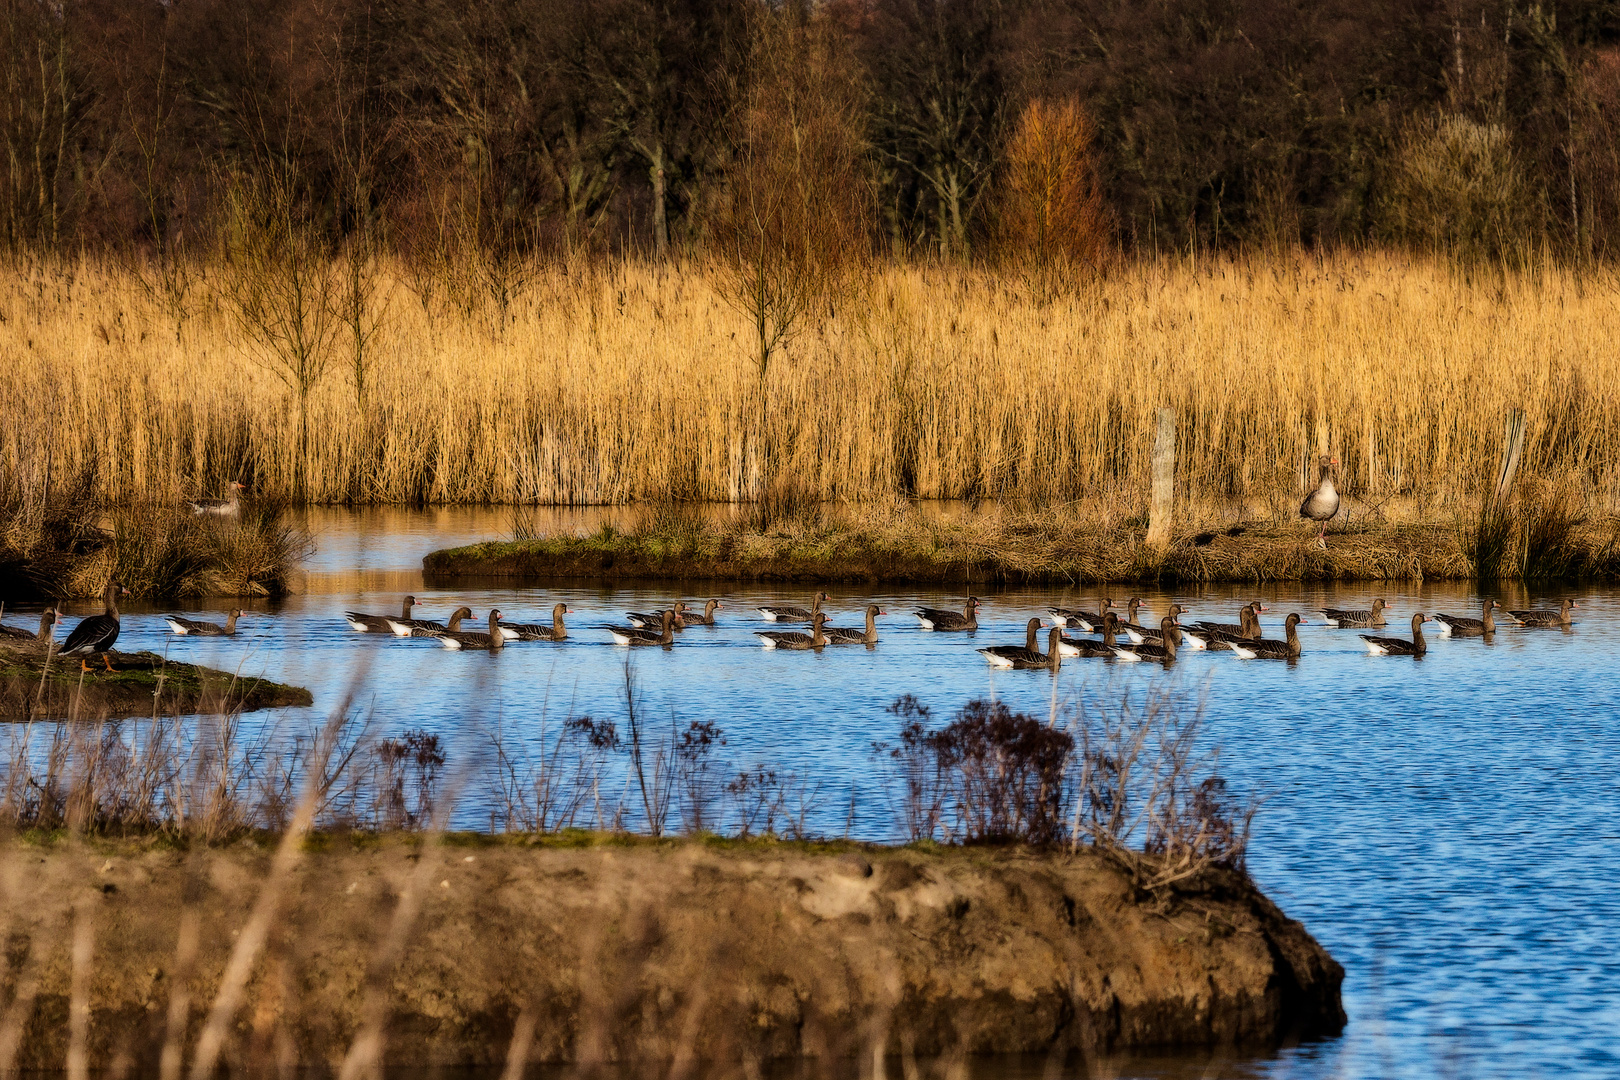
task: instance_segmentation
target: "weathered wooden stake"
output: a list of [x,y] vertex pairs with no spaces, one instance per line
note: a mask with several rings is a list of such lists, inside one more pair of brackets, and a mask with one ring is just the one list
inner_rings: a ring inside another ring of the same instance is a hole
[[1505,437],[1503,455],[1496,492],[1496,499],[1500,501],[1506,498],[1512,486],[1522,454],[1525,429],[1523,409],[1514,408],[1508,411],[1505,422]]
[[1175,411],[1170,408],[1159,408],[1157,412],[1157,422],[1151,467],[1152,487],[1147,543],[1162,548],[1168,545],[1172,523],[1176,428]]

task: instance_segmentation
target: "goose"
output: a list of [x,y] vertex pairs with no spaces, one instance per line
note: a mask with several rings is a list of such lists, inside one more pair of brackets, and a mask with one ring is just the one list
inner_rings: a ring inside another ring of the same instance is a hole
[[1202,638],[1208,650],[1229,650],[1233,641],[1257,640],[1262,636],[1255,610],[1264,610],[1257,601],[1239,610],[1240,623],[1235,625],[1201,622],[1182,632],[1195,634]]
[[1055,626],[1049,630],[1047,651],[1043,653],[1033,648],[1035,631],[1039,629],[1040,619],[1030,619],[1029,647],[998,647],[982,648],[978,650],[992,666],[1019,669],[1048,669],[1055,673],[1060,669],[1063,652],[1063,627]]
[[226,517],[237,516],[240,508],[240,492],[247,490],[245,485],[231,480],[226,487],[226,497],[222,499],[208,498],[189,500],[188,504],[195,515],[208,515]]
[[1323,455],[1319,459],[1319,483],[1301,504],[1299,514],[1303,518],[1320,523],[1318,546],[1325,548],[1325,524],[1339,512],[1341,501],[1334,482],[1334,472],[1338,464],[1338,459]]
[[1144,633],[1145,629],[1139,621],[1139,612],[1145,603],[1138,597],[1131,597],[1127,604],[1127,615],[1125,620],[1117,627],[1118,633],[1122,634],[1134,644],[1139,644],[1148,639],[1153,635]]
[[[368,633],[388,633],[393,632],[390,622],[390,617],[378,616],[346,611],[343,616],[354,631]],[[408,596],[403,599],[401,621],[410,621],[412,609],[417,603],[415,596]]]
[[1093,658],[1115,658],[1115,636],[1118,623],[1117,615],[1109,610],[1102,621],[1102,640],[1099,642],[1084,638],[1076,639],[1061,638],[1059,642],[1060,650],[1065,657]]
[[1121,660],[1129,662],[1148,660],[1170,663],[1175,661],[1180,640],[1180,631],[1174,619],[1167,615],[1160,622],[1160,640],[1156,642],[1146,642],[1134,645],[1115,647],[1115,654]]
[[442,630],[433,635],[445,649],[478,649],[499,650],[505,645],[505,635],[501,632],[499,623],[501,612],[497,609],[491,609],[488,618],[488,632],[479,632]]
[[1395,655],[1421,657],[1426,653],[1426,643],[1422,630],[1422,624],[1429,620],[1423,613],[1415,613],[1411,621],[1413,641],[1396,638],[1366,635],[1359,635],[1367,645],[1369,653],[1373,655]]
[[711,626],[716,625],[714,612],[722,608],[722,603],[717,599],[711,598],[705,601],[702,614],[698,615],[688,612],[682,615],[681,620],[686,626],[697,625],[706,625]]
[[571,612],[565,603],[556,603],[553,610],[553,623],[549,626],[542,624],[502,624],[501,633],[509,640],[561,642],[566,639],[567,633],[563,616]]
[[831,599],[825,591],[816,593],[810,609],[793,606],[762,606],[757,609],[764,618],[771,621],[790,622],[812,622],[815,615],[820,612],[822,603]]
[[1273,659],[1290,660],[1297,659],[1302,653],[1302,647],[1298,637],[1296,627],[1306,621],[1296,613],[1291,613],[1286,620],[1286,640],[1280,641],[1265,639],[1231,642],[1231,649],[1240,659]]
[[615,643],[622,646],[636,646],[667,645],[673,643],[673,626],[675,618],[673,610],[666,610],[662,614],[660,631],[654,631],[648,628],[603,626],[611,635]]
[[[1119,628],[1125,633],[1132,644],[1157,643],[1161,641],[1162,633],[1159,628],[1127,624]],[[1186,643],[1186,630],[1180,626],[1179,617],[1191,612],[1180,604],[1172,604],[1166,614],[1175,619],[1182,639],[1177,645]],[[1201,639],[1193,648],[1201,650],[1206,646]]]
[[754,632],[761,640],[762,647],[766,649],[808,650],[821,648],[830,642],[824,632],[824,625],[827,618],[826,613],[817,611],[811,620],[812,632],[808,634],[796,631],[766,632]]
[[866,611],[866,627],[864,631],[848,628],[824,628],[823,633],[832,644],[858,644],[875,645],[878,640],[875,622],[876,616],[886,614],[877,604],[868,604]]
[[915,614],[924,630],[933,631],[976,631],[977,627],[976,612],[981,603],[976,597],[969,596],[961,613],[946,609],[923,608],[915,610]]
[[42,613],[37,633],[33,633],[17,628],[0,625],[0,640],[17,643],[27,642],[34,643],[51,641],[54,634],[54,625],[57,618],[56,610],[48,608]]
[[173,632],[178,635],[217,636],[234,636],[236,632],[236,622],[242,614],[241,609],[232,609],[228,614],[226,623],[222,626],[212,623],[187,619],[171,615],[165,616],[165,621]]
[[1557,627],[1568,628],[1571,623],[1570,612],[1578,606],[1576,601],[1566,598],[1558,610],[1537,609],[1529,610],[1511,610],[1506,613],[1521,626],[1532,627]]
[[58,655],[77,655],[81,657],[81,671],[91,671],[86,658],[99,653],[108,672],[114,671],[106,654],[116,642],[121,629],[121,618],[117,605],[117,596],[128,595],[128,590],[115,582],[109,582],[104,594],[104,613],[82,619],[69,635]]
[[1433,617],[1440,625],[1436,635],[1440,637],[1463,637],[1486,636],[1494,634],[1496,627],[1492,612],[1501,606],[1496,600],[1486,600],[1483,605],[1482,616],[1478,619],[1437,614]]
[[1109,610],[1115,606],[1111,598],[1103,598],[1100,602],[1098,614],[1094,617],[1079,609],[1061,608],[1054,607],[1046,610],[1054,626],[1075,628],[1084,633],[1099,632]]
[[1326,608],[1317,610],[1317,614],[1321,616],[1328,627],[1337,628],[1381,628],[1387,624],[1382,612],[1387,608],[1383,598],[1376,598],[1373,602],[1371,608],[1366,610],[1353,610]]
[[[473,614],[471,607],[462,606],[454,611],[446,624],[428,620],[411,620],[407,626],[399,620],[387,619],[398,636],[421,638],[437,638],[446,632],[460,633],[462,620],[472,618]],[[404,624],[404,633],[398,629]]]
[[685,602],[677,602],[672,609],[661,609],[655,612],[626,612],[626,618],[632,627],[646,629],[661,627],[664,610],[672,610],[675,617],[674,624],[677,629],[684,629],[683,623],[685,619],[686,606]]

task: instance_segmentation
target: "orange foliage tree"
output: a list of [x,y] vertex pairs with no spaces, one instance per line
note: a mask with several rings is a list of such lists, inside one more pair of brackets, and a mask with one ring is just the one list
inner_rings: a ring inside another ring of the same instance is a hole
[[1077,101],[1035,99],[1025,109],[1005,150],[997,213],[999,248],[1004,259],[1041,271],[1098,264],[1108,247],[1107,213],[1093,155],[1095,124]]

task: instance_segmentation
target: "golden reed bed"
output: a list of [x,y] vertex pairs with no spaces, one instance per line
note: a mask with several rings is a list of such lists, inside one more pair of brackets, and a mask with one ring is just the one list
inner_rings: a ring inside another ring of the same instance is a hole
[[[1463,274],[1445,265],[1393,255],[1128,263],[1047,303],[1017,281],[977,270],[901,267],[880,269],[772,362],[764,414],[774,459],[803,496],[837,499],[993,497],[1095,501],[1125,517],[1144,511],[1155,408],[1179,411],[1177,495],[1185,507],[1240,506],[1251,516],[1291,517],[1310,455],[1325,447],[1342,458],[1344,483],[1361,505],[1450,519],[1495,478],[1507,408],[1524,408],[1529,432],[1522,475],[1576,483],[1589,507],[1612,508],[1620,472],[1620,294],[1610,273]],[[308,500],[608,503],[644,499],[747,499],[761,493],[758,383],[750,324],[719,296],[701,266],[539,267],[515,277],[505,310],[491,300],[455,305],[393,263],[378,269],[363,393],[356,392],[349,330],[334,322],[308,410]],[[83,478],[97,499],[119,502],[190,495],[240,475],[263,494],[296,496],[301,448],[294,394],[226,305],[219,274],[196,268],[179,309],[132,270],[87,262],[0,272],[0,407],[0,495]]]

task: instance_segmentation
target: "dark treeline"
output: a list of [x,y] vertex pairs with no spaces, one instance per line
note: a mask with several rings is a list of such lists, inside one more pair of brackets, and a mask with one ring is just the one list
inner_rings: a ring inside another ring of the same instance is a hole
[[[845,118],[861,164],[858,219],[878,250],[951,256],[995,252],[1013,178],[1057,139],[1060,180],[1100,191],[1103,226],[1120,247],[1144,251],[1305,244],[1402,243],[1487,253],[1536,250],[1588,258],[1620,255],[1620,0],[838,0],[802,6],[742,0],[0,0],[0,240],[13,252],[105,250],[161,259],[202,250],[235,208],[281,207],[336,249],[362,241],[410,256],[461,244],[499,253],[580,249],[657,254],[701,249],[713,236],[758,132],[797,132],[801,108],[821,118],[822,156],[848,164],[826,141],[826,117]],[[788,123],[758,122],[774,99]],[[805,104],[806,95],[836,96],[834,109]]]

